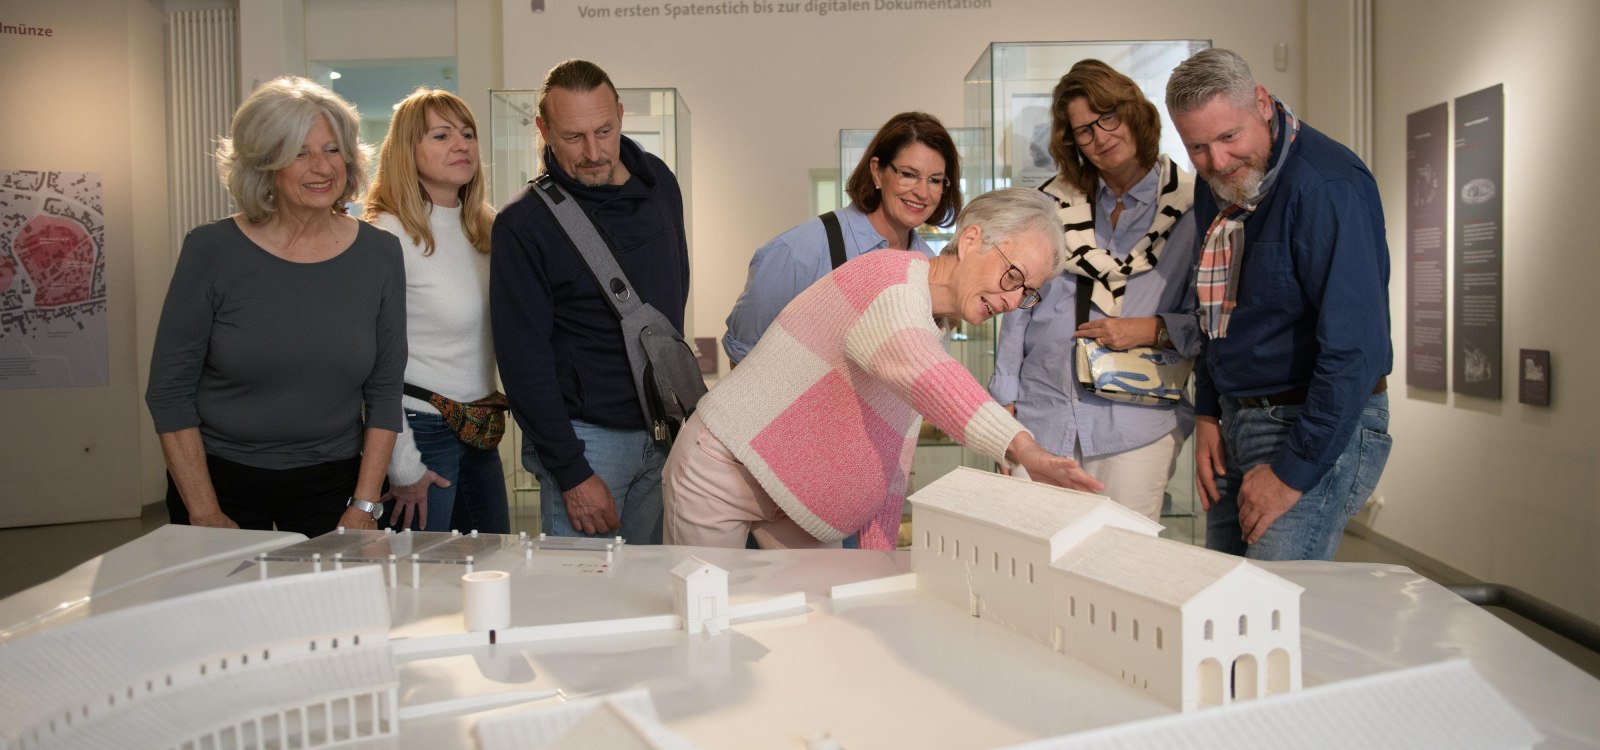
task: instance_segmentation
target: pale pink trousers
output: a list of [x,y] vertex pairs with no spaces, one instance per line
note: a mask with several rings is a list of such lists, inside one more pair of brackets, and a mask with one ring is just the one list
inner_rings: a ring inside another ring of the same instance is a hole
[[740,461],[702,423],[698,415],[693,415],[680,431],[663,470],[663,529],[665,544],[745,549],[747,540],[752,535],[761,549],[816,548],[839,548],[840,542],[822,543],[787,516]]

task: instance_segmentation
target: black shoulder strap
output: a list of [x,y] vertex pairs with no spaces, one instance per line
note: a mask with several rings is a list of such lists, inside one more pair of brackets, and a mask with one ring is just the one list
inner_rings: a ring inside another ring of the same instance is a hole
[[425,402],[431,402],[436,395],[433,391],[416,386],[409,383],[403,383],[403,394]]
[[[1080,327],[1088,322],[1093,291],[1094,280],[1086,276],[1075,274],[1077,284],[1076,295],[1077,325]],[[1092,190],[1088,196],[1090,207],[1090,224],[1092,225],[1096,216],[1095,196]]]
[[826,230],[830,252],[832,268],[837,269],[846,262],[845,250],[841,225],[836,212],[830,211],[819,216]]
[[641,306],[641,300],[633,292],[631,283],[619,266],[609,246],[584,211],[546,172],[534,181],[534,190],[556,219],[557,224],[588,265],[593,275],[602,288],[604,297],[619,319]]
[[1081,275],[1075,275],[1077,283],[1076,295],[1077,325],[1081,326],[1088,322],[1090,311],[1091,299],[1093,291],[1093,280]]

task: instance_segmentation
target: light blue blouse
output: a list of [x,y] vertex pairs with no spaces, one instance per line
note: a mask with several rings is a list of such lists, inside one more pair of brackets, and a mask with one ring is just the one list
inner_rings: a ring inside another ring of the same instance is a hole
[[[1144,405],[1110,401],[1083,390],[1077,385],[1073,333],[1076,329],[1077,276],[1067,272],[1041,288],[1042,300],[1035,307],[1006,313],[1001,323],[995,370],[988,389],[1000,404],[1016,404],[1018,417],[1046,450],[1071,457],[1075,441],[1085,458],[1111,455],[1146,445],[1179,427],[1186,436],[1193,428],[1193,407],[1187,400],[1177,405]],[[1150,317],[1158,314],[1164,319],[1175,350],[1191,359],[1200,352],[1200,338],[1191,288],[1196,248],[1196,230],[1192,211],[1176,222],[1155,267],[1129,278],[1122,303],[1121,317]],[[1150,227],[1157,213],[1159,168],[1154,168],[1122,197],[1124,208],[1114,231],[1109,217],[1117,200],[1101,180],[1095,203],[1096,245],[1107,248],[1122,259]],[[1097,307],[1090,307],[1091,320],[1105,317]]]
[[[833,269],[825,227],[819,218],[812,218],[782,233],[756,251],[751,261],[746,285],[726,321],[727,330],[722,343],[732,363],[736,364],[746,356],[785,306],[803,291]],[[888,243],[871,224],[866,214],[852,204],[838,210],[847,261],[864,253],[888,247]],[[920,236],[913,234],[909,249],[931,259],[935,253]]]

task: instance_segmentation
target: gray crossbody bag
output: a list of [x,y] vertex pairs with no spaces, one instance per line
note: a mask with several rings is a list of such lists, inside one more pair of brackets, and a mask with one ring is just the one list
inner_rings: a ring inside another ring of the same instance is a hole
[[631,283],[620,268],[611,249],[583,209],[546,173],[534,181],[535,190],[552,214],[569,241],[582,257],[605,293],[604,297],[619,319],[637,393],[652,439],[668,447],[707,391],[696,357],[670,320],[656,308],[640,300]]

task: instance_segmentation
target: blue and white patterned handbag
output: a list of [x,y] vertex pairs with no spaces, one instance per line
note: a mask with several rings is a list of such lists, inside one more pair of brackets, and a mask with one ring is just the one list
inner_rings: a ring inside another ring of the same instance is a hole
[[1098,344],[1094,339],[1078,337],[1076,341],[1077,379],[1084,389],[1107,399],[1147,405],[1175,404],[1181,400],[1194,362],[1167,348],[1143,346],[1120,352]]

